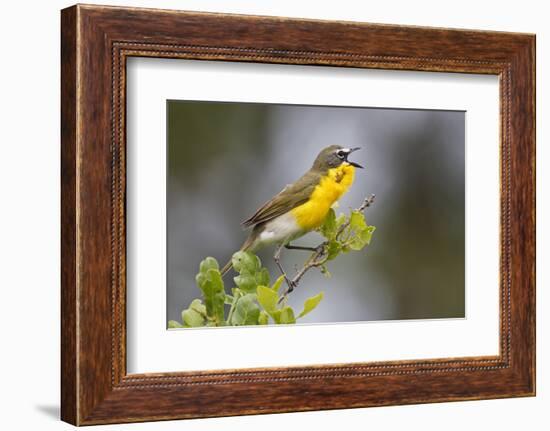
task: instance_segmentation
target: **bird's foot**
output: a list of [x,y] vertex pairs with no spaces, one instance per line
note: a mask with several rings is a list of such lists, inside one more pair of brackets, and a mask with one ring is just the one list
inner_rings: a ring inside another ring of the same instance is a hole
[[285,280],[288,286],[283,295],[279,298],[278,303],[279,305],[287,300],[288,296],[294,289],[297,285],[297,283],[285,276]]

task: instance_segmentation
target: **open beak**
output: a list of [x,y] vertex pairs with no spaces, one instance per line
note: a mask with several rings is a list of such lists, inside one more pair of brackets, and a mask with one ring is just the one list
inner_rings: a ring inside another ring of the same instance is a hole
[[350,156],[348,155],[360,149],[360,147],[354,147],[356,148],[351,148],[348,153],[346,157],[346,161],[351,165],[357,168],[359,168],[363,169],[363,166],[355,162],[347,160],[347,156],[348,157]]

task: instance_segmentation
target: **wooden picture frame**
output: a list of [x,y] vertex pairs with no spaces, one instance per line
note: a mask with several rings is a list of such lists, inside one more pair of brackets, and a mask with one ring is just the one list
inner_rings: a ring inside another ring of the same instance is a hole
[[[535,395],[535,35],[341,22],[79,5],[62,10],[61,42],[62,234],[61,416],[64,421],[78,425],[330,409],[525,396]],[[487,357],[467,357],[369,363],[215,371],[144,374],[126,374],[125,153],[125,64],[131,56],[313,65],[400,70],[455,72],[499,75],[500,81],[501,180],[500,275],[500,355]]]

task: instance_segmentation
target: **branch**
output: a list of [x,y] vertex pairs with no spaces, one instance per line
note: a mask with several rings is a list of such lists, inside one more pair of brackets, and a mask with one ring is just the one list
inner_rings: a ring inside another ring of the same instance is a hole
[[[285,273],[283,273],[287,282],[288,287],[279,301],[279,303],[286,299],[289,293],[298,285],[305,274],[313,268],[322,267],[327,262],[328,256],[327,251],[328,241],[324,241],[315,248],[315,250],[306,261],[301,269],[297,271],[293,278],[289,279]],[[375,199],[375,195],[373,194],[369,197],[364,199],[363,203],[354,211],[363,212],[372,205]],[[336,234],[336,239],[340,241],[342,233],[349,227],[351,219],[349,217],[348,220],[340,226]]]

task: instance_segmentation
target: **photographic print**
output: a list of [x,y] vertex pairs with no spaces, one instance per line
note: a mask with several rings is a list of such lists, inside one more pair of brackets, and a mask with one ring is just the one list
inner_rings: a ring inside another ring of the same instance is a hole
[[527,396],[535,395],[535,36],[531,34],[251,16],[82,5],[63,9],[61,20],[61,217],[61,418],[76,425],[274,413]]
[[301,324],[465,317],[465,111],[343,107],[171,100],[167,101],[167,301],[168,329],[182,328]]

